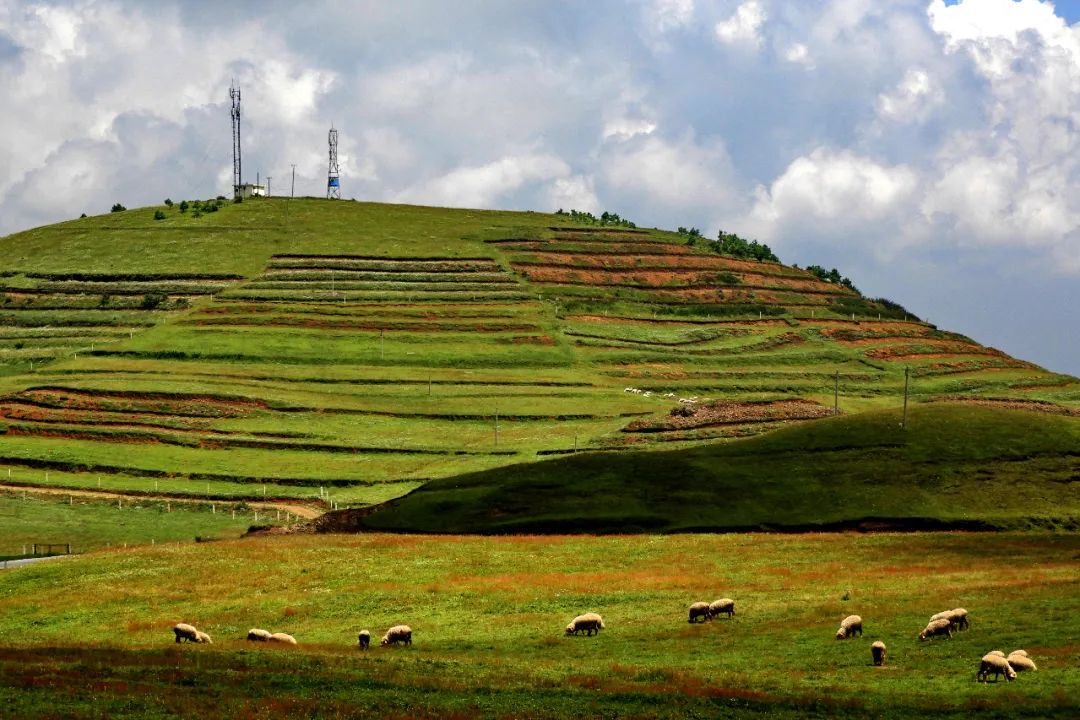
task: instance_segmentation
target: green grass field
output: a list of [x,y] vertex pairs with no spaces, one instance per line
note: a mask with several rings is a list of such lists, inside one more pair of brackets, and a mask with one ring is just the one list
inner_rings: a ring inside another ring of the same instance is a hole
[[[1080,587],[1075,567],[1080,541],[1074,533],[918,534],[692,535],[594,538],[544,537],[291,536],[113,551],[6,572],[0,591],[0,701],[10,717],[446,717],[541,718],[586,717],[1076,717],[1080,674],[1076,661]],[[1010,683],[975,683],[980,657],[991,649],[1026,649],[1040,668]],[[953,638],[919,642],[916,637],[931,613],[958,606],[968,608],[972,627]],[[356,649],[356,632],[366,627],[377,638],[398,621],[414,627],[413,647]],[[734,597],[736,618],[689,626],[685,610],[692,601]],[[608,627],[595,638],[563,636],[563,625],[586,609],[601,612]],[[301,645],[287,651],[244,642],[249,626],[290,632]],[[190,621],[215,639],[211,646],[174,646],[170,626]],[[833,639],[840,618],[853,613],[864,617],[865,636],[844,641]],[[871,666],[869,645],[880,638],[890,649],[886,667]]]

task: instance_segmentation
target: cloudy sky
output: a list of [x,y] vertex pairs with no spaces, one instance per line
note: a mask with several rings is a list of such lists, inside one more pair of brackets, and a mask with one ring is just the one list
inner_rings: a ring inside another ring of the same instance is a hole
[[117,200],[129,206],[224,193],[231,187],[231,146],[227,91],[233,77],[243,87],[245,180],[272,175],[275,195],[287,190],[291,163],[296,165],[297,194],[324,194],[329,124],[340,129],[343,194],[361,199],[491,208],[612,210],[650,227],[698,226],[713,237],[720,228],[768,242],[786,263],[835,265],[868,295],[893,298],[932,322],[1061,372],[1080,373],[1080,0],[629,0],[285,1],[77,0],[59,3],[0,0],[0,132],[0,234],[106,209]]

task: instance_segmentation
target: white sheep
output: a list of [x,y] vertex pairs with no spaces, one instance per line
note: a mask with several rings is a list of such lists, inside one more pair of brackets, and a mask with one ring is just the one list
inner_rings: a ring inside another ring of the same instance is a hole
[[1034,662],[1030,659],[1025,651],[1021,650],[1012,652],[1007,658],[1007,662],[1016,672],[1033,671],[1037,671],[1037,667]]
[[358,640],[359,647],[363,650],[368,650],[370,643],[370,633],[367,629],[359,631]]
[[704,622],[710,618],[709,610],[711,606],[706,602],[694,602],[689,608],[689,623],[693,623],[697,621]]
[[937,613],[930,618],[929,622],[933,622],[942,619],[947,619],[952,622],[956,631],[967,629],[969,626],[968,614],[966,610],[962,608],[956,608]]
[[254,628],[249,630],[246,640],[256,642],[265,642],[269,640],[271,636],[270,632],[264,629]]
[[200,631],[196,631],[196,637],[195,642],[198,643],[212,644],[212,640],[208,634],[204,632]]
[[852,637],[856,633],[861,636],[863,631],[862,624],[862,618],[857,615],[850,615],[843,619],[836,634],[838,640]]
[[918,636],[918,640],[925,640],[937,636],[945,635],[951,639],[952,637],[952,629],[953,625],[950,619],[944,618],[939,618],[928,623],[924,629]]
[[600,630],[606,628],[600,615],[595,613],[590,612],[576,617],[566,626],[566,635],[576,635],[583,631],[589,636],[594,634],[598,634]]
[[882,666],[885,664],[886,654],[886,645],[880,640],[874,642],[871,646],[872,659],[875,666]]
[[994,675],[996,680],[998,675],[1004,675],[1007,681],[1013,681],[1016,677],[1016,672],[1011,666],[1007,659],[998,655],[992,654],[988,654],[982,657],[979,670],[976,676],[976,680],[985,682],[990,674]]
[[269,635],[268,642],[283,644],[294,645],[298,644],[295,638],[289,634],[279,632]]
[[407,645],[412,645],[412,630],[410,626],[406,625],[397,625],[388,629],[388,630],[381,640],[381,645],[386,646],[393,645],[401,642]]
[[734,600],[727,598],[721,598],[710,603],[709,608],[709,617],[714,618],[721,614],[726,614],[730,618],[735,614],[735,605]]
[[1000,650],[992,650],[987,653],[987,655],[992,655],[1004,658],[1006,656],[1004,652]]
[[198,637],[198,630],[192,625],[185,623],[179,623],[172,628],[175,635],[175,642],[180,643],[185,640],[189,642],[199,642]]

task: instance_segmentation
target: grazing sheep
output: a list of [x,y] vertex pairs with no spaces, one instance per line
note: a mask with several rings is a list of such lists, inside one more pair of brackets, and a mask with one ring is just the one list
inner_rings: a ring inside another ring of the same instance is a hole
[[856,633],[861,636],[863,631],[862,624],[862,618],[857,615],[851,615],[843,619],[836,634],[836,639],[843,639],[851,637]]
[[367,629],[360,631],[358,637],[358,641],[359,647],[363,650],[368,650],[370,643],[370,633]]
[[993,654],[988,654],[982,657],[979,670],[976,676],[976,680],[985,682],[990,674],[994,675],[996,680],[998,675],[1004,675],[1007,681],[1013,681],[1016,677],[1016,673],[1006,658]]
[[1032,671],[1037,671],[1037,667],[1033,661],[1025,654],[1018,654],[1024,651],[1015,651],[1007,657],[1007,661],[1012,668],[1017,672]]
[[192,625],[185,623],[179,623],[172,628],[175,635],[175,642],[180,643],[185,640],[189,642],[198,642],[198,630]]
[[1028,652],[1022,649],[1017,649],[1008,654],[1011,655],[1016,655],[1024,657],[1029,657]]
[[257,628],[249,629],[247,636],[247,641],[260,642],[265,642],[269,640],[271,636],[270,632],[266,630]]
[[1005,653],[1003,651],[999,650],[993,650],[991,651],[986,654],[991,655],[992,655],[1000,657],[1006,657]]
[[296,645],[298,644],[295,638],[291,635],[279,632],[269,635],[268,642],[292,645]]
[[735,605],[734,600],[727,598],[723,598],[712,602],[709,606],[709,617],[713,618],[721,614],[727,614],[729,618],[733,616],[735,611]]
[[952,622],[946,618],[941,618],[930,622],[918,636],[918,640],[925,640],[937,636],[944,635],[952,639]]
[[710,618],[709,610],[711,606],[706,602],[694,602],[689,608],[689,623],[693,623],[696,621],[704,622]]
[[601,616],[595,613],[586,613],[575,618],[566,626],[566,635],[576,635],[583,631],[589,636],[594,634],[598,634],[600,630],[606,627],[603,622]]
[[876,641],[871,645],[871,650],[874,666],[882,666],[885,664],[886,654],[886,645],[881,641]]
[[388,629],[388,630],[381,640],[381,645],[386,646],[393,645],[402,642],[407,645],[412,645],[412,631],[410,626],[406,625],[397,625]]
[[965,608],[956,608],[937,613],[930,618],[928,622],[932,622],[942,619],[947,619],[952,622],[956,631],[967,629],[969,626],[968,614]]
[[198,643],[212,644],[212,640],[208,634],[204,632],[200,631],[196,631],[196,637],[195,642]]

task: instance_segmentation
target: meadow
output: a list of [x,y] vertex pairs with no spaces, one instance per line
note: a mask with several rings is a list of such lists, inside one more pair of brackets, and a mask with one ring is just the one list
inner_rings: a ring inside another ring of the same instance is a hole
[[[370,534],[272,537],[109,551],[6,572],[0,591],[0,701],[10,717],[489,717],[493,718],[634,717],[1076,717],[1080,687],[1076,640],[1080,615],[1080,582],[1075,571],[1080,538],[1072,533],[955,533],[761,535],[433,537]],[[1027,649],[1040,669],[1009,683],[976,683],[979,657],[994,649]],[[950,638],[921,642],[915,638],[932,613],[961,605],[970,611],[971,628]],[[387,626],[408,622],[415,632],[412,647],[356,649],[356,633],[366,627],[377,640]],[[690,626],[685,612],[691,601],[734,597],[736,617]],[[596,637],[564,637],[563,625],[586,609],[602,613],[607,627]],[[249,644],[244,639],[249,626],[289,632],[301,643],[290,650]],[[170,627],[178,621],[191,622],[214,637],[212,646],[174,645]],[[853,612],[864,617],[865,636],[843,641],[833,639],[840,619]],[[886,667],[871,666],[869,645],[880,638],[890,649]]]

